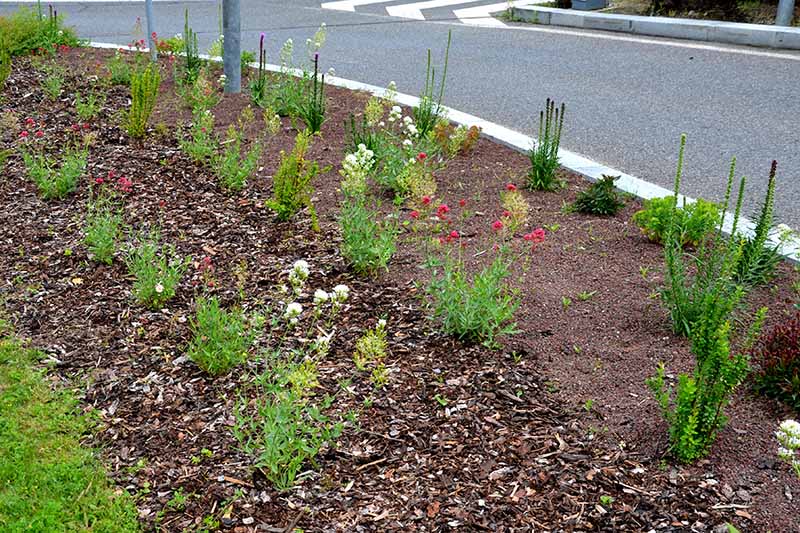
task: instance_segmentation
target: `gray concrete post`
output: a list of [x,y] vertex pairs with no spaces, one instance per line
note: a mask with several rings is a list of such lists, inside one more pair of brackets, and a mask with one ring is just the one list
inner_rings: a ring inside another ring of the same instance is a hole
[[226,78],[224,92],[230,94],[241,93],[241,31],[240,4],[239,0],[223,0],[223,67]]
[[151,59],[152,63],[157,61],[157,49],[155,40],[153,37],[155,24],[154,23],[152,0],[145,0],[146,8],[147,30],[147,36]]
[[795,5],[795,0],[779,0],[775,25],[780,26],[791,26]]

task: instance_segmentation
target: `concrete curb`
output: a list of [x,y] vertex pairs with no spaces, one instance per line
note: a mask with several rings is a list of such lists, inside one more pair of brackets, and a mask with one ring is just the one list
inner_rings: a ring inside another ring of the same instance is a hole
[[682,39],[782,49],[800,50],[800,27],[792,27],[686,19],[612,14],[533,6],[511,7],[512,17],[538,24],[560,26]]
[[[672,191],[596,162],[573,152],[559,148],[559,161],[562,167],[579,174],[591,181],[597,181],[605,175],[619,176],[615,184],[618,189],[643,199],[657,198],[672,195]],[[468,126],[479,126],[482,130],[482,136],[527,155],[534,143],[534,138],[508,128],[455,109],[443,106],[449,119],[456,124]],[[381,87],[334,76],[326,76],[326,83],[333,86],[359,91],[363,91],[381,97],[386,96],[386,89]],[[769,246],[780,247],[781,255],[793,262],[800,263],[800,238],[795,238],[793,242],[781,243],[779,231],[773,229],[769,239]],[[756,225],[746,217],[740,217],[737,231],[745,235],[751,235]],[[412,107],[419,105],[418,97],[397,92],[395,99],[398,103]],[[135,48],[107,43],[97,43],[93,42],[89,45],[96,48],[120,49],[137,52]],[[729,233],[733,226],[734,216],[726,212],[723,230]],[[694,203],[696,199],[679,194],[679,202]],[[281,72],[281,66],[268,64],[265,69],[272,72]],[[299,69],[293,69],[289,74],[302,77],[303,72]],[[202,55],[205,60],[220,61],[220,59]],[[251,63],[249,67],[257,69],[259,63]]]

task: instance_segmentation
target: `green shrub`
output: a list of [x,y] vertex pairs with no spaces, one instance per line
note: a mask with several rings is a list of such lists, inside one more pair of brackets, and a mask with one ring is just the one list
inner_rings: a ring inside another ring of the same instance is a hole
[[190,261],[190,258],[183,259],[178,256],[173,245],[161,245],[159,232],[154,230],[147,234],[139,235],[130,249],[126,258],[126,264],[130,273],[135,279],[132,291],[134,297],[139,303],[154,309],[159,309],[176,294],[177,287]]
[[[703,318],[703,327],[692,336],[692,351],[696,358],[696,365],[692,375],[680,374],[677,387],[674,392],[665,382],[665,367],[663,362],[659,367],[656,375],[647,380],[648,385],[654,393],[669,427],[671,452],[681,462],[690,463],[704,456],[715,439],[718,431],[724,426],[727,420],[723,412],[728,403],[734,390],[745,378],[748,372],[748,359],[743,353],[731,354],[730,345],[730,325],[726,321],[713,330],[717,323],[712,319]],[[758,312],[743,350],[748,350],[759,331],[766,315],[766,307]]]
[[447,257],[441,265],[441,275],[434,271],[430,282],[426,290],[432,301],[433,316],[441,321],[443,331],[470,342],[479,342],[491,347],[497,345],[496,338],[501,335],[509,335],[517,332],[514,314],[519,305],[516,292],[508,286],[507,281],[510,276],[509,263],[500,255],[488,266],[471,276],[467,272],[463,262]]
[[608,176],[604,175],[601,179],[591,184],[586,190],[579,193],[572,207],[576,211],[581,213],[605,216],[614,215],[626,205],[613,185],[620,176]]
[[214,297],[209,298],[199,297],[196,302],[196,314],[191,326],[193,338],[188,349],[188,356],[203,370],[212,375],[224,374],[237,365],[246,360],[248,350],[254,338],[254,330],[249,327],[247,319],[241,309],[234,309],[227,311],[221,308],[218,299]]
[[396,248],[395,243],[397,232],[397,224],[375,220],[380,216],[379,212],[368,207],[365,199],[345,196],[338,220],[342,235],[342,255],[350,264],[356,273],[363,275],[374,274],[382,269],[388,270],[387,266]]
[[155,105],[161,80],[158,65],[154,63],[150,63],[142,69],[137,69],[131,76],[131,107],[127,114],[126,127],[128,134],[134,138],[141,138],[145,136],[148,121]]
[[64,159],[56,169],[57,163],[52,159],[44,155],[30,152],[26,150],[22,151],[23,159],[29,176],[37,186],[40,194],[45,199],[61,199],[75,191],[80,178],[86,169],[88,153],[85,149],[81,150],[69,148],[65,151]]
[[49,15],[43,15],[40,5],[36,10],[27,7],[23,7],[8,15],[0,16],[0,48],[5,48],[11,57],[29,54],[33,52],[42,51],[50,53],[60,46],[78,46],[79,42],[73,30],[63,26],[63,16],[55,16],[51,7]]
[[527,187],[532,190],[551,191],[561,188],[562,182],[555,176],[559,166],[559,159],[558,155],[563,125],[565,109],[565,103],[561,105],[560,109],[556,108],[555,102],[547,98],[545,110],[540,112],[540,118],[538,136],[533,147],[529,152],[531,167],[528,172],[527,181]]
[[92,417],[82,414],[82,406],[69,390],[54,387],[54,381],[40,369],[43,354],[24,348],[19,341],[3,338],[0,342],[0,459],[0,528],[5,532],[67,532],[90,531],[97,533],[134,533],[139,531],[136,507],[128,494],[111,483],[92,449],[83,446],[87,436],[96,429]]
[[44,92],[51,101],[56,101],[61,94],[64,81],[63,71],[59,68],[48,68],[48,73],[42,84],[42,88]]
[[[306,131],[297,133],[294,148],[290,154],[281,151],[281,163],[273,178],[273,195],[267,206],[276,212],[279,220],[284,221],[289,219],[303,207],[308,207],[313,223],[316,228],[316,215],[311,200],[313,189],[311,182],[320,171],[318,164],[314,162],[309,163],[304,157],[309,147],[312,134]],[[327,172],[327,168],[321,172]]]
[[80,93],[76,93],[75,98],[75,106],[76,112],[79,118],[84,121],[88,121],[93,119],[98,115],[99,111],[103,104],[103,99],[97,97],[95,93],[91,92],[86,98],[82,97]]
[[742,247],[741,254],[735,268],[735,278],[738,282],[749,285],[757,285],[766,283],[773,277],[775,269],[781,260],[777,246],[767,248],[766,244],[773,225],[774,202],[777,162],[773,160],[769,174],[767,190],[752,238],[740,238]]
[[647,237],[656,242],[664,242],[664,238],[671,223],[674,219],[674,231],[682,246],[688,245],[697,246],[707,237],[714,232],[720,217],[720,205],[701,199],[689,204],[684,202],[682,207],[677,205],[673,213],[674,196],[645,200],[643,209],[634,214],[633,219]]
[[752,353],[752,357],[757,369],[754,379],[755,390],[767,396],[781,401],[800,414],[800,313],[796,313],[794,317],[778,324],[766,335],[761,338]]
[[218,141],[214,134],[214,123],[215,119],[213,113],[209,110],[201,110],[193,112],[193,119],[188,138],[184,137],[183,132],[179,131],[179,145],[182,151],[191,158],[194,162],[204,164],[210,162],[215,155],[218,148]]
[[99,198],[89,204],[86,219],[84,242],[94,260],[107,264],[112,264],[117,247],[122,221],[122,214],[113,201],[107,198]]

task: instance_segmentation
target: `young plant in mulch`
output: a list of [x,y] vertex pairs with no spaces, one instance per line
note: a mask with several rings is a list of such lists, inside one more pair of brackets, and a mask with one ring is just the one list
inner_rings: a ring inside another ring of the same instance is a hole
[[313,189],[312,180],[321,172],[327,172],[331,167],[320,169],[318,163],[306,161],[305,156],[311,142],[312,134],[306,131],[302,131],[297,134],[294,147],[289,155],[281,150],[281,163],[273,178],[273,196],[267,203],[268,207],[276,212],[279,220],[284,221],[288,220],[303,207],[308,208],[312,221],[312,225],[317,229],[316,215],[311,199]]
[[257,330],[257,323],[251,322],[241,309],[224,310],[216,297],[200,297],[195,301],[196,312],[191,324],[193,337],[186,354],[203,370],[212,376],[226,373],[232,368],[245,361]]
[[346,156],[342,164],[341,174],[343,178],[341,185],[343,199],[338,220],[342,236],[342,254],[356,272],[362,275],[373,274],[380,270],[385,269],[396,248],[397,225],[387,221],[379,222],[380,212],[371,207],[367,184],[367,178],[375,164],[374,154],[361,144],[357,151]]
[[756,370],[753,377],[754,389],[758,392],[772,398],[779,400],[800,414],[800,311],[792,317],[778,324],[760,339],[751,355]]
[[180,149],[196,163],[203,164],[209,163],[215,155],[218,149],[219,142],[217,138],[214,134],[214,128],[215,118],[210,109],[199,108],[193,111],[193,118],[187,137],[180,128],[177,133]]
[[[731,314],[745,294],[745,288],[734,279],[735,268],[741,255],[742,245],[735,239],[728,239],[722,234],[723,214],[727,211],[731,196],[735,172],[735,158],[731,161],[725,198],[716,222],[717,228],[714,233],[702,241],[693,255],[687,256],[683,249],[683,235],[677,223],[677,201],[681,179],[686,138],[683,134],[680,145],[674,190],[674,194],[671,198],[672,210],[667,219],[672,221],[667,228],[664,245],[665,263],[665,285],[660,292],[662,301],[669,312],[673,330],[678,334],[693,337],[695,325],[702,322],[709,335],[731,319]],[[736,234],[741,206],[743,201],[746,181],[742,176],[738,189],[731,234]]]
[[86,219],[84,233],[84,241],[93,260],[106,264],[112,264],[118,246],[123,220],[122,213],[113,196],[109,195],[99,195],[92,199],[87,207]]
[[634,213],[633,220],[647,238],[655,242],[663,243],[668,230],[673,227],[674,237],[679,240],[682,246],[697,246],[710,235],[713,234],[720,216],[720,205],[700,198],[690,204],[684,200],[681,205],[676,205],[673,196],[666,197],[644,200],[643,209]]
[[91,92],[86,96],[82,96],[80,93],[76,92],[74,105],[75,107],[76,113],[82,121],[90,121],[97,117],[98,114],[104,103],[104,98],[98,97],[95,92]]
[[728,320],[718,325],[713,317],[701,317],[699,327],[694,332],[692,338],[692,351],[696,359],[696,365],[691,375],[683,373],[679,375],[677,387],[673,389],[665,383],[666,366],[661,363],[655,376],[648,378],[647,383],[653,392],[665,418],[669,425],[670,449],[675,458],[684,463],[691,463],[706,455],[718,432],[728,422],[723,410],[729,403],[733,392],[746,377],[749,370],[746,353],[752,346],[766,318],[766,308],[762,308],[756,315],[741,352],[732,353],[730,345],[730,324]]
[[773,160],[769,174],[766,194],[756,224],[752,237],[746,238],[739,236],[742,248],[740,257],[735,267],[734,277],[739,282],[750,286],[765,284],[773,277],[775,270],[782,259],[778,249],[781,245],[767,246],[767,241],[774,224],[773,216],[776,180],[777,162]]
[[297,110],[298,115],[311,133],[319,133],[325,120],[326,99],[324,93],[324,86],[325,74],[319,75],[319,54],[314,54],[314,68],[312,77],[310,83],[311,87],[305,99]]
[[[473,274],[466,266],[465,251],[471,243],[465,240],[457,229],[449,229],[450,209],[446,204],[441,204],[435,212],[439,222],[433,231],[444,231],[444,235],[439,238],[441,252],[430,257],[427,262],[432,271],[426,292],[430,300],[433,317],[440,322],[443,331],[465,341],[480,343],[493,348],[499,347],[498,337],[517,333],[514,317],[519,304],[517,292],[509,282],[514,267],[526,268],[537,245],[545,241],[544,229],[538,228],[517,239],[503,221],[515,220],[510,213],[490,224],[492,235],[479,245],[484,251],[490,250],[495,254],[490,263]],[[426,220],[430,218],[427,214],[415,216],[415,211],[411,216],[416,220]]]
[[442,104],[444,95],[449,57],[449,52],[452,39],[452,31],[448,31],[448,38],[445,52],[442,75],[439,85],[438,93],[435,93],[436,87],[436,70],[431,61],[431,49],[427,50],[426,77],[424,87],[419,99],[419,104],[412,111],[413,117],[418,129],[420,137],[425,137],[433,130],[436,125],[446,114]]
[[116,50],[113,56],[108,59],[105,66],[108,72],[108,78],[111,84],[114,85],[130,86],[132,74],[132,68],[125,55],[120,50]]
[[158,230],[153,230],[145,234],[140,234],[135,237],[126,257],[126,264],[130,273],[134,278],[132,293],[137,302],[152,309],[160,309],[167,302],[175,296],[178,285],[192,258],[181,258],[177,253],[174,246],[160,243],[160,234]]
[[388,372],[384,362],[387,356],[388,351],[387,334],[386,327],[387,323],[385,319],[380,319],[374,327],[367,330],[356,342],[355,350],[353,356],[353,360],[357,370],[361,372],[370,372],[370,379],[376,389],[381,389],[386,385],[388,378]]
[[604,175],[601,179],[593,183],[585,190],[580,192],[571,207],[572,210],[580,213],[604,216],[613,216],[622,209],[626,205],[624,201],[614,185],[619,176],[610,176]]
[[442,153],[446,154],[451,158],[461,153],[465,154],[471,151],[480,137],[481,128],[477,126],[472,126],[468,127],[465,125],[454,126],[449,121],[441,120],[435,126],[432,134]]
[[245,187],[248,179],[252,177],[256,169],[262,149],[261,143],[258,139],[252,143],[248,150],[243,152],[242,147],[244,139],[244,133],[254,119],[253,110],[248,106],[240,113],[237,126],[231,125],[227,130],[225,140],[220,143],[222,151],[214,157],[212,166],[221,186],[227,190],[238,191]]
[[81,177],[84,173],[87,165],[88,149],[77,142],[66,147],[60,160],[45,154],[42,144],[45,138],[43,130],[37,128],[37,124],[31,119],[27,119],[26,127],[32,129],[33,133],[27,129],[20,132],[20,139],[24,142],[20,150],[29,177],[35,183],[42,198],[47,199],[62,199],[75,191]]
[[545,191],[553,191],[561,187],[564,183],[555,176],[559,166],[558,150],[559,151],[565,111],[565,104],[561,104],[560,109],[556,107],[555,102],[547,98],[545,109],[540,112],[538,136],[529,154],[531,166],[528,172],[527,181],[527,187],[532,190]]
[[159,69],[157,63],[148,63],[144,68],[136,69],[132,74],[130,86],[131,106],[126,115],[125,127],[129,135],[138,140],[145,136],[148,120],[154,108],[161,80]]
[[[319,288],[314,292],[313,307],[307,310],[297,301],[282,300],[279,307],[268,321],[272,325],[271,340],[266,356],[267,369],[255,379],[253,399],[241,398],[234,411],[235,421],[232,431],[243,451],[253,456],[254,466],[278,491],[290,490],[294,485],[301,470],[316,466],[315,459],[325,447],[333,446],[345,426],[338,414],[335,420],[328,412],[334,402],[334,396],[316,397],[315,392],[319,386],[317,362],[327,356],[335,329],[333,322],[349,297],[349,288],[339,284],[330,293]],[[286,295],[303,296],[310,271],[308,263],[302,260],[296,262],[289,271],[288,281],[292,289]],[[298,345],[289,345],[292,338],[313,338],[311,342]]]

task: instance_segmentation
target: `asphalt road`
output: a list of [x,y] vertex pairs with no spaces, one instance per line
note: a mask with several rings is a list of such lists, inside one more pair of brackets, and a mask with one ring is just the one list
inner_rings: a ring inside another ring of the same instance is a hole
[[[445,104],[526,133],[533,133],[538,112],[547,97],[568,103],[563,147],[661,186],[671,187],[680,133],[688,133],[684,194],[712,199],[722,198],[730,157],[737,156],[739,173],[750,177],[746,214],[752,214],[760,203],[771,159],[779,160],[779,177],[776,207],[779,220],[800,229],[800,53],[652,38],[643,39],[619,34],[515,25],[503,29],[465,25],[453,15],[454,9],[495,3],[499,0],[475,0],[423,11],[426,21],[411,21],[387,15],[386,6],[410,3],[415,0],[383,1],[356,7],[354,13],[321,9],[319,0],[241,0],[244,47],[254,49],[263,30],[267,35],[270,61],[276,62],[280,46],[289,36],[295,41],[297,55],[302,57],[305,41],[322,21],[328,25],[328,39],[320,55],[326,69],[333,65],[338,76],[384,86],[393,79],[401,92],[418,94],[424,81],[426,48],[434,49],[434,59],[440,62],[449,29],[453,34]],[[144,2],[93,2],[56,4],[83,38],[125,44],[131,40],[137,16],[144,18]],[[219,3],[198,0],[186,2],[155,2],[156,30],[163,36],[183,31],[183,9],[189,7],[192,27],[199,33],[203,49],[219,34]],[[13,10],[15,3],[1,0],[0,14]]]

